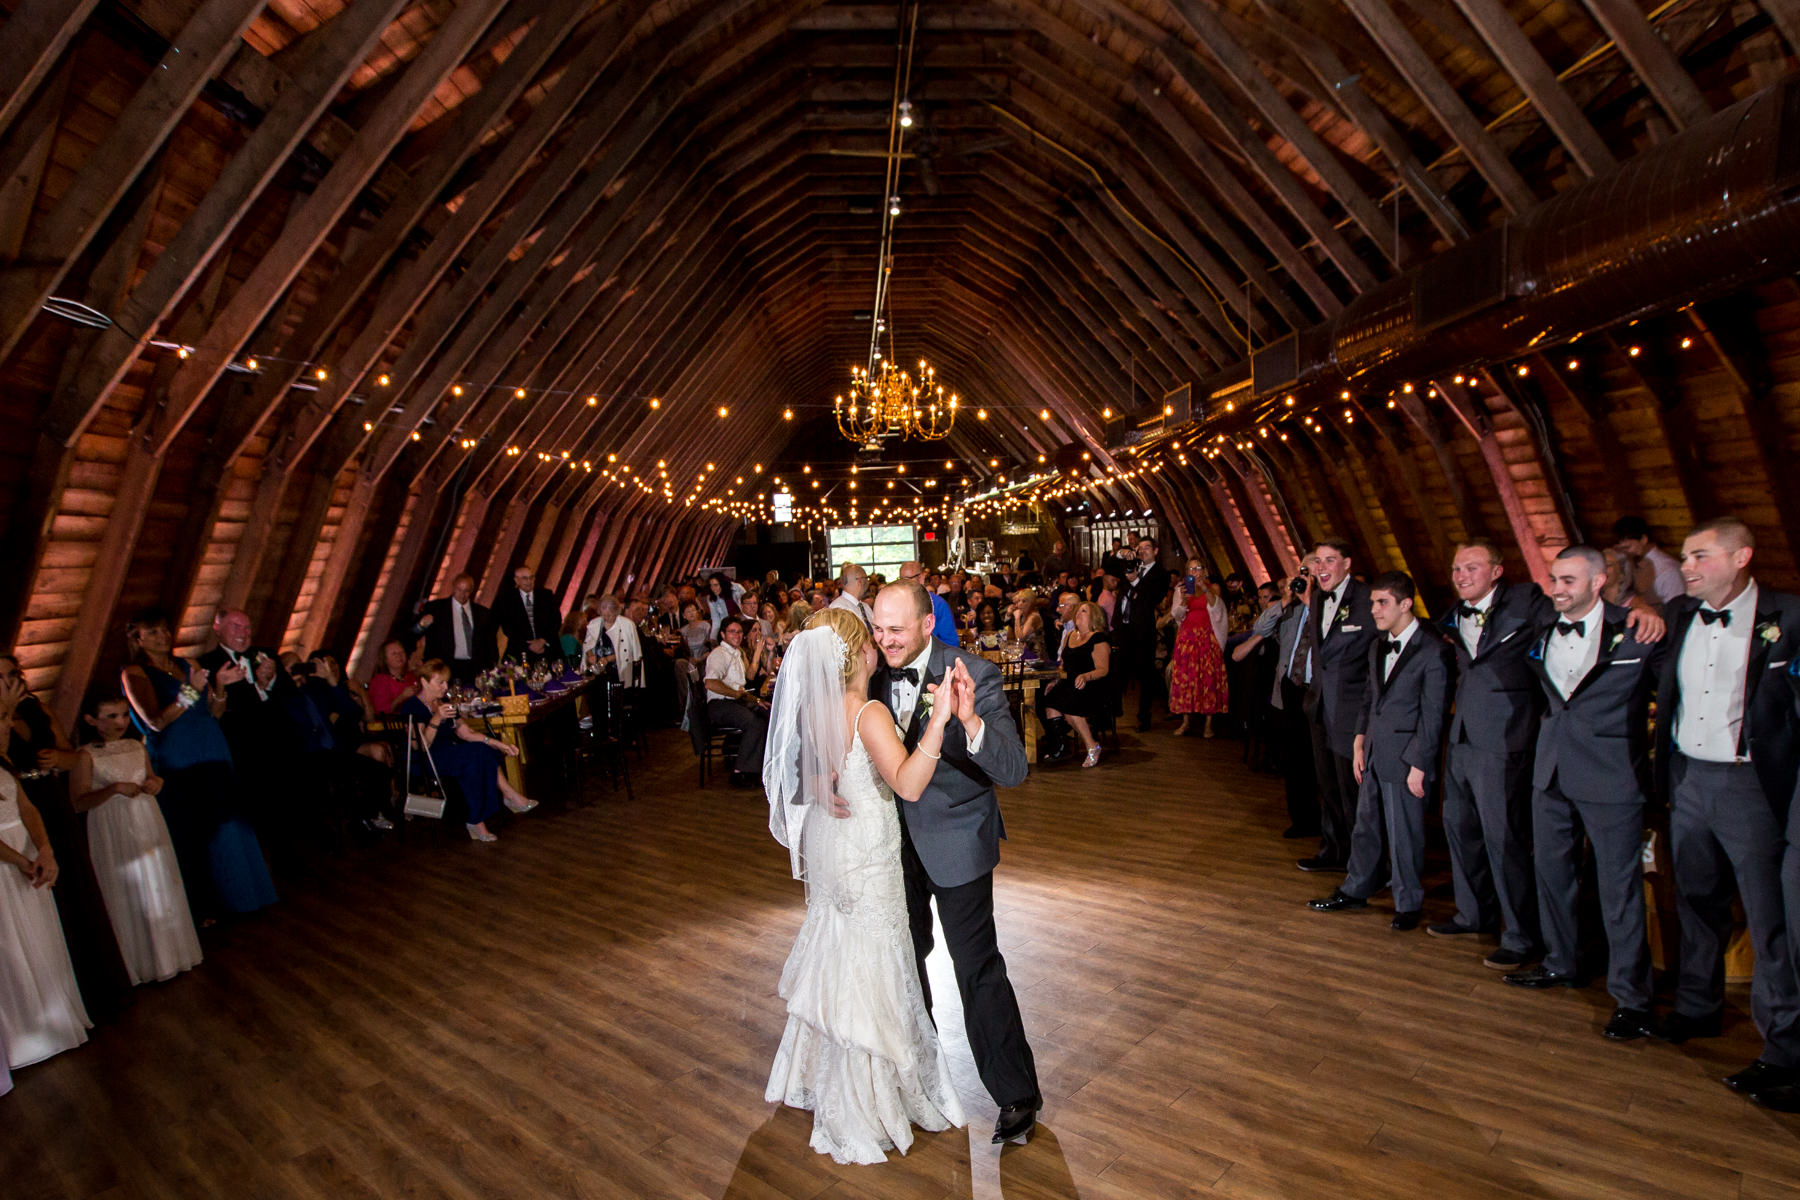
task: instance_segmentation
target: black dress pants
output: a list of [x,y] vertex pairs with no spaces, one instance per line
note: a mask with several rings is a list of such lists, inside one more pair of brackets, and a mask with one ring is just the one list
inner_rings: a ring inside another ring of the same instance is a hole
[[1287,808],[1291,825],[1303,835],[1316,835],[1320,829],[1319,781],[1312,745],[1310,723],[1305,711],[1305,689],[1284,678],[1281,683],[1282,708],[1272,711],[1274,754],[1282,766]]
[[1354,777],[1351,758],[1337,755],[1330,745],[1321,710],[1317,708],[1307,716],[1318,788],[1321,842],[1318,857],[1340,865],[1348,862],[1359,789]]
[[1040,1097],[1033,1056],[996,937],[991,872],[959,886],[942,888],[931,881],[916,851],[901,815],[902,857],[909,919],[919,978],[928,1010],[932,1004],[926,961],[934,945],[931,900],[936,899],[964,1010],[966,1032],[981,1080],[996,1104],[1002,1107],[1029,1104]]

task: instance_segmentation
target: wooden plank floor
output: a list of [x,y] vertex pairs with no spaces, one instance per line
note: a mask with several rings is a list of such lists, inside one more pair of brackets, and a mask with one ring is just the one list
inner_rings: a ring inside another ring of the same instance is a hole
[[[971,1129],[921,1137],[910,1155],[881,1167],[841,1168],[807,1149],[810,1116],[763,1103],[765,1072],[785,1018],[773,988],[803,909],[760,798],[717,786],[697,794],[685,738],[661,733],[653,745],[665,767],[639,766],[635,805],[596,787],[590,805],[514,820],[494,847],[458,841],[351,852],[286,885],[283,905],[210,941],[204,966],[170,984],[141,989],[131,1013],[81,1049],[19,1073],[15,1094],[0,1100],[0,1194],[10,1197],[731,1197],[735,1198],[1140,1197],[1800,1197],[1800,1120],[1761,1112],[1715,1081],[1756,1054],[1743,988],[1733,988],[1727,1038],[1694,1046],[1612,1045],[1596,1035],[1610,1008],[1602,991],[1520,995],[1479,964],[1478,948],[1389,931],[1386,911],[1321,917],[1301,905],[1331,882],[1294,871],[1275,781],[1242,770],[1236,743],[1126,737],[1125,753],[1098,771],[1052,770],[1003,798],[1012,838],[998,877],[999,926],[1048,1099],[1039,1138],[1002,1154],[986,1143],[994,1112],[969,1062],[957,1012],[941,1009]],[[1447,880],[1438,877],[1427,917],[1447,916]],[[932,968],[937,996],[955,999],[946,961]]]

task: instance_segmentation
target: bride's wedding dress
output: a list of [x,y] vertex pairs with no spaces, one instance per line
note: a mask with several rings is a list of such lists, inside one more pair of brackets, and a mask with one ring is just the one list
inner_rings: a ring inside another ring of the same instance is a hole
[[765,1098],[815,1113],[811,1147],[841,1163],[880,1163],[891,1148],[904,1153],[913,1142],[912,1124],[933,1132],[966,1123],[938,1036],[925,1006],[912,948],[900,856],[900,831],[894,797],[877,772],[858,734],[852,741],[837,784],[852,813],[841,820],[822,814],[806,822],[803,848],[811,882],[807,914],[779,983],[790,1016],[771,1071]]

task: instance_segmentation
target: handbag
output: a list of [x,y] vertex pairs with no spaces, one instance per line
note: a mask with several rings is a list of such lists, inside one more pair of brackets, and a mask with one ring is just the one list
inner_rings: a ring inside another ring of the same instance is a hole
[[403,811],[407,817],[417,816],[441,820],[447,809],[447,800],[443,794],[445,790],[429,747],[421,745],[421,749],[428,763],[440,794],[436,796],[412,791],[411,758],[415,732],[413,718],[408,717],[406,776],[408,785]]

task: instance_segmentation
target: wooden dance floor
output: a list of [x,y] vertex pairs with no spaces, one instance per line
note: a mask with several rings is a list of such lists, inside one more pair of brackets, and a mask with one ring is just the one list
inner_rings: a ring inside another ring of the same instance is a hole
[[[1716,1082],[1756,1054],[1744,988],[1733,988],[1726,1038],[1684,1047],[1609,1044],[1597,1034],[1611,1007],[1603,992],[1519,994],[1479,963],[1479,947],[1389,931],[1387,910],[1320,916],[1302,906],[1333,881],[1294,870],[1276,781],[1241,768],[1237,743],[1133,737],[1101,770],[1044,772],[1002,799],[1012,838],[998,877],[999,927],[1048,1100],[1038,1138],[1002,1153],[987,1143],[995,1113],[970,1064],[946,961],[932,974],[970,1129],[920,1137],[909,1156],[880,1167],[840,1167],[808,1150],[810,1116],[763,1103],[765,1073],[785,1018],[774,987],[803,906],[761,799],[717,785],[699,793],[684,736],[665,732],[636,771],[636,804],[593,782],[589,804],[510,821],[493,847],[460,841],[351,851],[286,884],[281,907],[208,940],[205,965],[170,984],[141,989],[132,1011],[81,1049],[19,1073],[15,1094],[0,1099],[0,1190],[10,1197],[730,1197],[743,1200],[879,1197],[1498,1197],[1800,1197],[1800,1120],[1762,1112]],[[1448,878],[1437,872],[1427,919],[1448,917]]]

